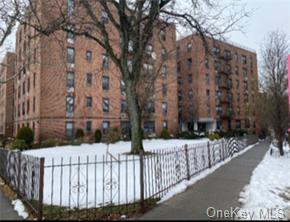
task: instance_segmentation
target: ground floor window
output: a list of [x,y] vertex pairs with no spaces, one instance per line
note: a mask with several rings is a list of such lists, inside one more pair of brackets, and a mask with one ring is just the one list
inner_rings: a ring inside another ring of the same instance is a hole
[[236,128],[239,129],[241,128],[241,121],[240,120],[236,120]]
[[102,126],[102,128],[103,134],[107,134],[110,127],[110,122],[108,121],[103,121]]
[[155,133],[155,122],[153,121],[145,121],[144,124],[144,132],[147,133]]
[[71,139],[73,139],[74,135],[74,123],[72,122],[67,122],[66,125],[65,131],[66,129],[65,135],[66,133],[66,138],[70,140]]
[[128,121],[122,121],[121,124],[121,134],[124,136],[130,136],[131,130],[130,122]]
[[87,121],[86,124],[86,132],[90,133],[92,130],[92,121]]

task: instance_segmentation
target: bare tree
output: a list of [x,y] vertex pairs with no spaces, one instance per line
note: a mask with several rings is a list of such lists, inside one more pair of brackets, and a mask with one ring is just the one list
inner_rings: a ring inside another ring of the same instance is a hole
[[275,138],[278,142],[278,146],[280,155],[284,156],[283,146],[283,142],[288,128],[288,124],[289,116],[288,118],[287,85],[287,56],[289,48],[289,43],[288,43],[286,34],[282,33],[278,31],[273,31],[268,34],[266,41],[262,49],[262,70],[261,75],[263,83],[263,92],[260,97],[260,100],[264,103],[262,121],[264,125],[267,124],[271,130],[273,130]]
[[[178,30],[182,33],[186,30],[191,33],[194,32],[202,38],[206,50],[207,44],[206,37],[221,38],[228,32],[236,30],[241,30],[241,20],[250,15],[243,6],[232,3],[225,5],[219,4],[217,0],[197,0],[185,1],[163,0],[158,1],[148,0],[121,0],[117,1],[111,0],[97,0],[93,1],[85,0],[66,1],[62,0],[58,0],[42,1],[46,9],[45,13],[39,13],[37,7],[37,1],[29,0],[24,1],[14,0],[18,2],[17,6],[21,5],[20,9],[25,9],[20,15],[10,16],[12,20],[16,20],[21,24],[27,25],[33,27],[39,34],[48,36],[59,31],[72,32],[77,36],[84,36],[93,41],[100,47],[104,49],[108,55],[120,72],[125,85],[131,124],[132,145],[131,150],[132,153],[137,153],[143,148],[141,123],[142,115],[142,107],[147,101],[142,101],[141,94],[152,90],[156,77],[150,74],[144,75],[142,69],[146,53],[146,48],[156,32],[162,36],[167,28],[173,25],[177,26]],[[155,67],[153,73],[159,68]],[[144,86],[143,91],[139,86]],[[146,84],[142,84],[145,80]]]

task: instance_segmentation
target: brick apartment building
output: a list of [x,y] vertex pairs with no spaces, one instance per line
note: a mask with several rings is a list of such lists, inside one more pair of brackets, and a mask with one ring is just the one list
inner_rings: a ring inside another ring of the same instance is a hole
[[[129,121],[127,113],[127,105],[124,84],[116,67],[104,50],[93,41],[85,37],[75,36],[73,32],[59,32],[52,36],[34,36],[37,34],[33,28],[22,24],[17,30],[16,39],[16,53],[17,57],[16,68],[19,73],[14,83],[15,91],[14,97],[15,101],[14,112],[14,136],[20,127],[27,126],[33,129],[36,141],[52,138],[71,138],[77,128],[83,129],[86,136],[91,136],[97,128],[106,133],[110,127],[118,127],[124,135],[129,132]],[[148,47],[149,54],[155,53],[156,59],[147,59],[152,62],[144,65],[144,69],[151,71],[154,66],[163,66],[160,70],[161,74],[155,83],[155,99],[150,104],[149,115],[143,120],[144,132],[160,134],[163,128],[167,128],[171,133],[175,133],[178,128],[177,92],[175,48],[176,50],[176,31],[174,26],[170,25],[166,30],[156,31],[150,45]],[[46,11],[45,1],[38,1],[37,8],[40,18],[46,21],[51,14]],[[100,10],[100,15],[105,23],[107,18],[105,13]],[[117,32],[113,28],[110,32]],[[117,33],[111,36],[118,36]],[[111,24],[106,24],[110,28]]]
[[256,53],[251,50],[242,47],[208,38],[207,41],[211,53],[205,53],[202,40],[197,35],[193,34],[177,41],[177,62],[178,84],[178,98],[179,122],[181,130],[198,130],[205,131],[222,130],[226,131],[231,129],[240,128],[246,129],[251,132],[255,132],[256,127],[255,118],[254,101],[258,86],[257,65]]
[[16,57],[14,53],[10,52],[8,52],[1,63],[0,68],[0,81],[4,82],[6,83],[0,84],[0,135],[5,135],[10,137],[13,136],[13,112],[14,100],[13,102],[14,90],[13,77],[15,74],[15,59]]

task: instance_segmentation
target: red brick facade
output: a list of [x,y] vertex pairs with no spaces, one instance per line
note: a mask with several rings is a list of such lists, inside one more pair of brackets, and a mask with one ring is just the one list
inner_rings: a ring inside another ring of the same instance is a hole
[[13,105],[14,101],[13,100],[14,90],[13,77],[15,74],[15,54],[10,52],[8,52],[2,62],[0,66],[0,81],[6,82],[2,84],[0,84],[0,135],[4,135],[10,138],[13,134]]
[[[27,125],[33,129],[37,141],[53,138],[65,138],[71,131],[66,129],[73,126],[74,131],[78,128],[83,129],[87,137],[92,135],[96,129],[102,129],[108,121],[110,127],[117,127],[121,130],[121,122],[128,122],[127,114],[121,112],[121,101],[126,98],[121,94],[121,79],[120,74],[113,62],[109,57],[108,68],[102,68],[104,50],[93,41],[76,35],[73,40],[68,40],[67,33],[61,32],[49,37],[28,38],[36,32],[28,26],[19,26],[17,33],[16,43],[17,69],[20,73],[15,82],[15,121],[14,136],[20,127]],[[159,31],[155,33],[152,42],[153,49],[157,57],[153,66],[157,67],[161,65],[161,48],[165,47],[168,53],[168,58],[162,64],[167,66],[167,78],[158,77],[155,83],[155,111],[149,120],[154,121],[155,134],[159,136],[166,121],[170,133],[175,134],[178,127],[176,67],[175,49],[176,45],[175,26],[169,26],[166,30],[166,40],[160,43],[159,38]],[[67,62],[68,49],[74,51],[74,61],[72,65]],[[109,102],[109,111],[104,113],[103,106],[104,100]],[[73,100],[73,110],[68,114],[67,103]],[[167,102],[167,113],[162,112],[162,102]],[[163,84],[167,86],[167,94],[163,94],[161,89]],[[103,87],[103,81],[109,80],[109,84]],[[38,7],[41,8],[45,18],[43,6],[39,3]]]
[[258,86],[257,63],[256,53],[238,46],[219,41],[207,39],[210,53],[206,53],[201,40],[197,35],[191,35],[177,41],[177,61],[178,83],[179,122],[182,129],[185,130],[190,129],[206,131],[219,129],[226,131],[230,129],[241,128],[254,132],[256,128],[255,118],[254,101]]

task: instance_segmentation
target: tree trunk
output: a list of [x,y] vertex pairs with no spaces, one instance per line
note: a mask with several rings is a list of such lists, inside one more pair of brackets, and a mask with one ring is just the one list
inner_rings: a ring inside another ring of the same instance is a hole
[[136,93],[135,94],[133,89],[132,91],[132,87],[129,86],[127,92],[127,99],[128,101],[131,126],[131,153],[134,154],[139,154],[139,152],[142,148],[143,151],[143,146],[142,139],[143,139],[141,123],[141,111],[139,107],[137,98]]
[[278,141],[278,148],[281,156],[284,156],[283,143],[283,138],[279,138]]

